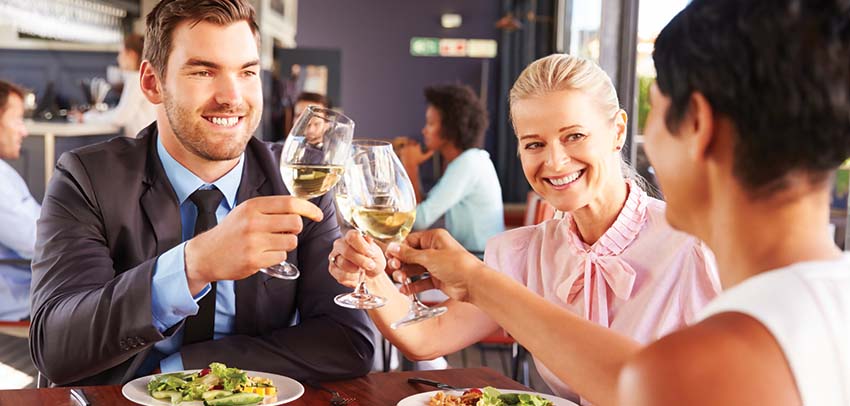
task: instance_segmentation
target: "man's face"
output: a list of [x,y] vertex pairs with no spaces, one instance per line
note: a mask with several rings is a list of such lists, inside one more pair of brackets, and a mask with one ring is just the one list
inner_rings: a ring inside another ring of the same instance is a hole
[[235,159],[240,155],[259,124],[263,105],[258,49],[255,38],[247,22],[242,21],[226,26],[222,26],[203,21],[193,26],[188,22],[181,23],[173,32],[173,47],[167,63],[164,83],[162,87],[163,101],[170,128],[179,142],[191,153],[209,161],[219,161]]
[[23,138],[27,136],[27,132],[23,122],[24,112],[24,106],[22,98],[15,94],[10,94],[7,101],[5,109],[0,114],[0,159],[19,159]]
[[[325,126],[326,122],[320,118],[316,117],[311,120],[304,130],[304,134],[308,143],[313,145],[322,144],[324,132],[326,130]],[[323,106],[314,102],[300,101],[296,103],[294,111],[296,120],[298,120],[308,107],[313,106],[323,108]]]

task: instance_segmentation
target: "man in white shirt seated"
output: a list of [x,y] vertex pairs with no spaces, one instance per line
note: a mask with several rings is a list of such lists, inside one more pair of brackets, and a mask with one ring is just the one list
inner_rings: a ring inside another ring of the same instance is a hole
[[145,98],[141,90],[140,83],[139,68],[142,61],[142,54],[144,46],[144,37],[137,34],[130,34],[125,37],[122,48],[119,52],[117,59],[123,78],[123,87],[117,107],[101,112],[93,109],[78,117],[80,122],[91,123],[105,123],[123,127],[125,137],[135,138],[140,131],[156,120],[156,111],[154,105]]
[[24,109],[23,97],[24,91],[13,84],[0,80],[0,321],[17,321],[29,317],[29,294],[31,275],[28,259],[32,257],[36,236],[36,224],[40,211],[40,206],[31,195],[23,179],[5,160],[19,159],[23,139],[27,134],[23,121]]

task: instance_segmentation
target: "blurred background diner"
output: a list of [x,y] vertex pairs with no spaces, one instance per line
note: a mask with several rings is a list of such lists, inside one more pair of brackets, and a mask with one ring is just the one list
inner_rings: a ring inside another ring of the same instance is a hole
[[[395,140],[402,158],[417,155],[405,162],[408,172],[414,172],[424,208],[448,202],[429,202],[429,193],[446,179],[454,159],[472,149],[482,164],[466,171],[480,181],[482,167],[494,175],[478,185],[451,184],[453,204],[476,193],[493,201],[487,218],[465,218],[470,213],[482,214],[476,200],[459,216],[445,206],[418,215],[417,227],[449,227],[460,221],[482,221],[490,228],[470,238],[466,248],[481,256],[487,237],[502,230],[538,223],[554,216],[554,210],[532,192],[517,156],[518,144],[508,112],[508,93],[520,72],[534,60],[556,52],[573,54],[596,62],[611,77],[622,106],[630,118],[622,156],[641,175],[653,184],[653,172],[643,152],[642,135],[648,109],[648,91],[655,75],[651,54],[655,38],[666,23],[690,1],[686,0],[442,0],[407,2],[389,0],[252,0],[258,14],[264,109],[256,137],[269,141],[282,141],[301,112],[309,105],[338,109],[356,121],[355,138]],[[0,206],[26,204],[28,212],[15,215],[14,224],[30,224],[61,153],[119,136],[132,137],[156,118],[139,91],[138,70],[144,31],[144,18],[158,0],[0,0],[0,79],[16,85],[20,94],[10,93],[13,104],[21,109],[13,130],[0,123],[0,153],[5,137],[19,136],[19,154],[0,154]],[[0,282],[0,389],[34,387],[37,373],[30,359],[26,341],[28,308],[13,303]],[[422,89],[448,86],[466,89],[481,108],[474,118],[484,120],[474,143],[458,145],[443,133],[435,144],[424,129],[429,109],[435,109],[442,120],[452,112],[443,110]],[[539,391],[549,391],[520,346],[510,337],[501,333],[445,358],[449,367],[487,365]],[[845,247],[849,170],[840,170],[836,179],[830,218],[836,245]],[[7,268],[25,273],[32,242],[19,249],[0,239],[0,279]],[[387,342],[375,363],[375,370],[413,369],[414,363],[397,358]],[[12,229],[16,238],[27,230],[10,227],[0,211],[0,235]],[[456,236],[472,230],[463,222]],[[4,114],[4,100],[0,99],[0,114]]]

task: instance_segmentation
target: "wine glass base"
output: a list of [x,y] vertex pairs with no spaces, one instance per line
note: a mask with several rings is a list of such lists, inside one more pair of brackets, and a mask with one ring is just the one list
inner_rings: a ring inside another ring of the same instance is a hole
[[342,294],[335,297],[334,302],[340,306],[353,309],[373,309],[381,307],[386,304],[386,299],[382,297],[369,294],[359,294],[353,291],[352,293]]
[[439,307],[421,308],[408,314],[402,319],[391,324],[391,328],[395,329],[420,322],[443,314],[448,310],[444,305]]
[[288,280],[292,280],[296,279],[300,276],[300,272],[296,266],[291,264],[287,262],[283,262],[283,263],[260,269],[260,271],[270,276],[281,279]]

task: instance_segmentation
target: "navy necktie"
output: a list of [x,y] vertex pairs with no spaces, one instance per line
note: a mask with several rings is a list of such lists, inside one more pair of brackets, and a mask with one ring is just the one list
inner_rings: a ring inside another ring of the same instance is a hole
[[[212,340],[214,331],[216,296],[216,283],[212,282],[210,291],[198,302],[199,310],[197,314],[187,318],[184,326],[183,345],[187,345],[199,342]],[[216,211],[223,198],[222,194],[217,188],[206,190],[196,190],[189,198],[196,206],[198,211],[193,236],[196,236],[212,228],[217,224]]]

